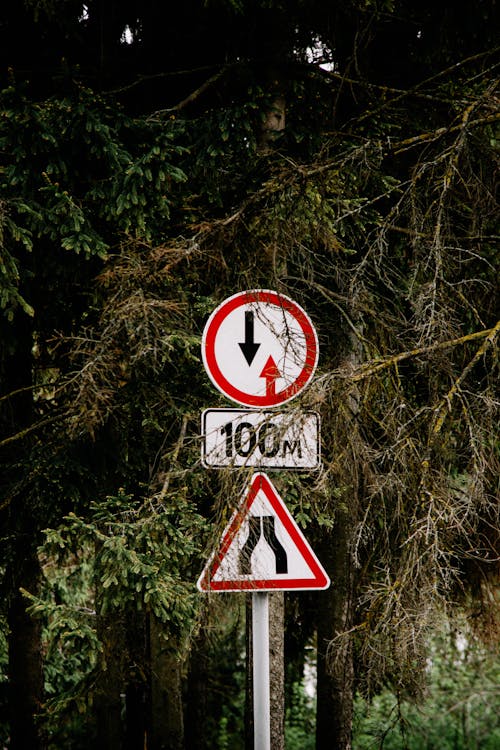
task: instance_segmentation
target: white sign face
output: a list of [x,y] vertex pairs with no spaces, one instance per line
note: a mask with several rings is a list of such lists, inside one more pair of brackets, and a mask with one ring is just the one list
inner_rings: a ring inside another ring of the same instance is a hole
[[292,590],[325,589],[331,584],[329,578],[268,477],[262,473],[256,473],[240,505],[223,533],[218,550],[210,559],[198,581],[198,588],[202,591]]
[[284,413],[248,411],[233,409],[209,409],[202,413],[202,433],[203,437],[202,458],[204,466],[208,468],[236,467],[249,467],[283,469],[317,469],[320,465],[319,415],[314,412],[289,411]]
[[202,340],[202,356],[205,367],[213,383],[224,395],[242,405],[257,408],[264,408],[280,405],[294,398],[311,380],[317,365],[319,348],[316,333],[311,321],[303,309],[287,297],[268,290],[252,290],[238,293],[227,299],[215,309],[206,324]]

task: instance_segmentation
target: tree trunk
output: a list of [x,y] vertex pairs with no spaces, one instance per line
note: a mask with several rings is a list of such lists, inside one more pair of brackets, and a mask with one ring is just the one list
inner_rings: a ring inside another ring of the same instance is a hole
[[[284,708],[285,704],[284,693],[284,596],[283,592],[275,592],[269,595],[269,665],[270,699],[270,734],[271,750],[284,750],[285,746],[284,735]],[[247,669],[246,684],[245,717],[245,750],[254,750],[253,717],[253,688],[252,684],[253,666],[252,641],[252,594],[247,597],[246,614]]]
[[[30,442],[26,436],[1,447],[2,483],[7,487],[7,499],[2,498],[0,504],[1,511],[0,524],[5,524],[3,531],[11,546],[7,568],[8,634],[8,691],[10,726],[10,750],[41,750],[45,745],[37,719],[43,699],[43,665],[41,645],[41,622],[26,613],[28,602],[19,589],[24,589],[36,596],[39,592],[41,571],[36,549],[39,542],[40,510],[33,508],[32,498],[26,496],[26,486],[22,490],[24,467],[30,466]],[[3,397],[0,412],[0,433],[2,438],[20,435],[33,424],[35,418],[32,391],[32,354],[33,340],[32,319],[23,314],[18,314],[7,331],[3,320],[0,326],[0,378]]]
[[147,709],[149,694],[149,685],[145,675],[144,665],[148,661],[147,630],[147,619],[143,612],[130,612],[127,621],[127,642],[128,662],[126,696],[126,702],[125,741],[124,746],[125,750],[144,750],[147,724]]
[[208,719],[208,698],[207,694],[209,675],[209,646],[206,629],[202,626],[190,651],[185,721],[185,747],[189,750],[211,750],[208,734],[205,729]]
[[347,511],[337,512],[337,519],[330,542],[321,549],[320,558],[332,581],[332,585],[327,591],[319,593],[317,644],[317,691],[316,750],[350,750],[351,746],[354,674],[352,644],[349,636],[345,636],[329,649],[329,645],[338,634],[344,633],[350,629],[352,620],[353,569],[350,552],[353,525],[351,514]]
[[[265,151],[271,149],[278,134],[285,129],[285,118],[286,104],[285,97],[277,93],[270,109],[265,114],[259,139],[259,151]],[[279,81],[274,81],[275,85],[279,84]]]
[[45,746],[37,722],[43,691],[43,677],[41,648],[41,622],[26,613],[27,601],[19,589],[22,587],[31,592],[37,592],[40,580],[40,567],[36,552],[28,547],[27,556],[23,562],[18,561],[13,577],[13,587],[8,614],[9,635],[8,637],[9,675],[10,750],[42,750]]
[[143,750],[145,745],[146,723],[145,698],[144,687],[135,682],[127,686],[126,693],[126,721],[124,750]]
[[271,750],[284,750],[285,746],[284,729],[284,711],[285,707],[284,684],[284,592],[275,592],[269,595],[269,632],[270,654],[270,720]]
[[96,723],[96,742],[95,746],[97,750],[122,750],[124,739],[124,731],[122,719],[122,702],[121,695],[124,687],[123,661],[125,654],[124,625],[121,619],[111,615],[99,615],[97,622],[98,634],[103,647],[102,662],[102,667],[97,680],[94,704]]
[[162,625],[151,613],[150,619],[151,699],[151,713],[150,730],[148,734],[148,750],[184,750],[184,731],[181,684],[181,663],[178,644],[169,639],[162,637]]
[[245,750],[254,750],[253,711],[253,656],[252,633],[252,593],[245,594],[245,612],[246,616],[245,625],[246,655],[245,699],[245,714],[244,718],[245,730]]
[[[357,520],[359,516],[359,501],[362,491],[362,439],[358,432],[359,393],[353,388],[343,406],[342,413],[336,415],[335,443],[343,446],[343,458],[338,466],[340,484],[349,487],[349,494],[338,503],[335,512],[335,525],[321,549],[321,559],[332,582],[329,589],[319,595],[318,619],[316,750],[350,750],[352,745],[352,727],[354,692],[354,672],[352,639],[350,633],[353,627],[355,604],[355,571],[353,557],[353,546]],[[358,340],[351,336],[351,352],[346,361],[347,366],[354,367],[362,360]]]

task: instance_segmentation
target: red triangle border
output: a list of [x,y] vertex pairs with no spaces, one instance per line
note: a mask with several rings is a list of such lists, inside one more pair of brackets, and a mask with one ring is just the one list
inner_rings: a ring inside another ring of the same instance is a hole
[[[198,587],[202,592],[295,590],[326,589],[330,584],[330,580],[306,540],[284,503],[266,474],[259,472],[253,475],[250,485],[240,506],[234,514],[228,526],[223,535],[218,549],[209,561],[198,581]],[[263,491],[280,521],[286,529],[313,575],[313,578],[267,579],[256,580],[230,580],[214,581],[213,577],[219,568],[250,509],[259,491]]]

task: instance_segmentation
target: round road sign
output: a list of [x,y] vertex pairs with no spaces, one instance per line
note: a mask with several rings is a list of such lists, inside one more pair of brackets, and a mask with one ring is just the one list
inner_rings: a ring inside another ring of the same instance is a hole
[[227,299],[214,310],[207,322],[202,339],[202,355],[205,368],[214,385],[231,400],[248,407],[259,408],[278,406],[293,399],[311,380],[317,365],[319,350],[316,332],[309,317],[299,305],[284,295],[268,290],[251,290],[237,293]]

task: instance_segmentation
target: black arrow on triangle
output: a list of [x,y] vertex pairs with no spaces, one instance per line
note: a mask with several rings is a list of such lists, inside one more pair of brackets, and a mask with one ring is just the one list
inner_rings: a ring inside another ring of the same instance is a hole
[[245,311],[245,338],[244,342],[240,342],[239,345],[244,356],[249,366],[251,365],[260,346],[260,344],[254,342],[254,315],[253,311]]

